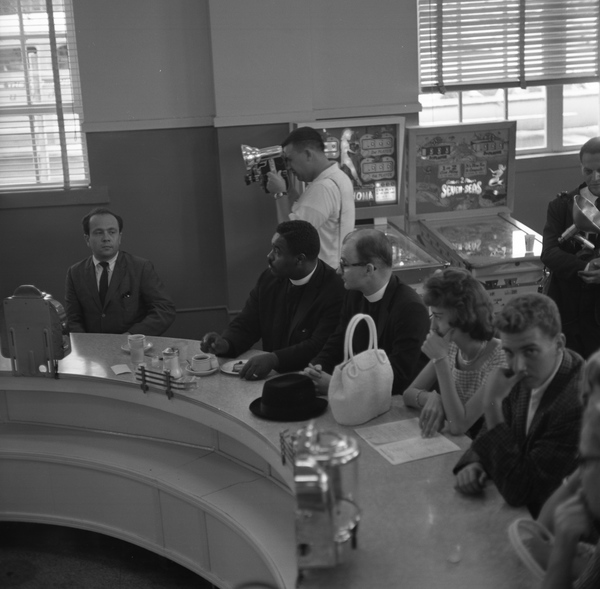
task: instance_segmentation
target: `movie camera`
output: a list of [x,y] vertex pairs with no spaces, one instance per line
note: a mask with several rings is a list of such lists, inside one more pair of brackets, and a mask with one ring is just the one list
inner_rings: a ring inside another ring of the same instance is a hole
[[245,181],[247,185],[258,182],[262,185],[263,189],[267,192],[268,173],[280,171],[288,185],[288,175],[283,154],[283,150],[280,145],[270,146],[262,149],[245,145],[241,145],[242,155],[246,168],[247,172],[245,176]]

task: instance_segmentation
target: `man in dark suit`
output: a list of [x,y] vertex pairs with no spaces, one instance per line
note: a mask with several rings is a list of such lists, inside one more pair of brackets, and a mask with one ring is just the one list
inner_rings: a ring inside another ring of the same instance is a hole
[[321,348],[337,324],[343,292],[343,285],[335,270],[319,259],[320,243],[318,232],[310,223],[300,220],[282,222],[277,228],[267,257],[269,268],[261,274],[242,311],[230,324],[221,335],[212,331],[205,335],[202,341],[202,350],[222,356],[235,357],[244,352],[261,339],[264,352],[249,359],[240,372],[241,378],[254,380],[264,378],[272,370],[286,372],[302,369]]
[[[346,289],[339,322],[336,329],[320,352],[305,371],[314,381],[320,394],[327,394],[332,373],[335,366],[343,361],[345,334],[350,319],[357,313],[369,314],[377,325],[378,347],[386,351],[394,374],[392,394],[401,394],[426,362],[426,358],[421,354],[421,347],[429,330],[430,323],[427,309],[419,296],[412,288],[405,284],[392,272],[393,256],[391,244],[383,232],[373,229],[357,229],[346,236],[343,243],[339,270]],[[368,330],[365,322],[360,322],[355,332],[353,344],[354,354],[366,349],[368,342]]]
[[600,260],[599,256],[600,236],[593,234],[588,235],[588,240],[596,246],[594,250],[583,248],[579,242],[573,239],[559,240],[564,232],[573,225],[573,209],[575,196],[579,194],[598,207],[597,199],[600,194],[600,136],[585,142],[580,151],[581,166],[584,183],[571,192],[563,192],[550,202],[548,206],[546,223],[543,232],[543,248],[540,260],[552,271],[547,293],[557,304],[561,315],[563,331],[566,337],[566,346],[587,358],[600,347]]
[[485,424],[467,452],[462,457],[454,469],[458,490],[467,494],[480,493],[487,478],[491,478],[506,501],[513,506],[526,505],[535,518],[546,499],[577,466],[577,449],[582,411],[579,393],[583,360],[577,353],[565,348],[565,338],[561,331],[561,323],[557,305],[548,297],[537,292],[511,298],[495,319],[510,370],[508,375],[500,368],[494,369],[490,374],[484,387],[483,401]]
[[151,262],[119,250],[122,236],[123,222],[121,217],[104,208],[96,208],[82,219],[85,240],[93,255],[68,268],[66,282],[66,310],[70,331],[75,332],[160,335],[175,321],[175,305],[166,291]]

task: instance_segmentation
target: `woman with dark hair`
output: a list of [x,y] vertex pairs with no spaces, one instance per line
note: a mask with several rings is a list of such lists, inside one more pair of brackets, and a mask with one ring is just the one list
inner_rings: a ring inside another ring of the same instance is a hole
[[483,414],[482,389],[488,375],[493,368],[507,366],[500,340],[494,336],[492,303],[483,286],[466,269],[450,267],[436,273],[427,280],[423,300],[431,309],[431,330],[421,349],[431,359],[403,394],[404,401],[407,406],[421,409],[420,424],[423,437],[430,437],[442,428],[447,419],[450,432],[455,435],[466,433],[472,438],[480,428],[479,420]]

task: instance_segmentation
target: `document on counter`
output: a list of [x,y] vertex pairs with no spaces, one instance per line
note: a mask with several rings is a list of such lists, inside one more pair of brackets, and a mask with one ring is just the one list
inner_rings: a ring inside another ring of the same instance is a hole
[[461,448],[440,433],[430,438],[422,438],[418,417],[379,425],[355,428],[356,433],[392,464],[396,465],[403,463],[461,450]]

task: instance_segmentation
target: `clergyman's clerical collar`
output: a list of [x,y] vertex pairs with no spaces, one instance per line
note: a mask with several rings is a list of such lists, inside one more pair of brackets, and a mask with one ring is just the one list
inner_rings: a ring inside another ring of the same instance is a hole
[[315,267],[312,272],[303,278],[298,280],[289,279],[291,283],[295,286],[302,286],[308,283],[317,269],[317,265],[315,265]]
[[374,293],[370,295],[365,295],[365,297],[370,303],[374,303],[380,301],[383,297],[385,293],[387,287],[389,283],[389,279],[384,286],[380,289]]

